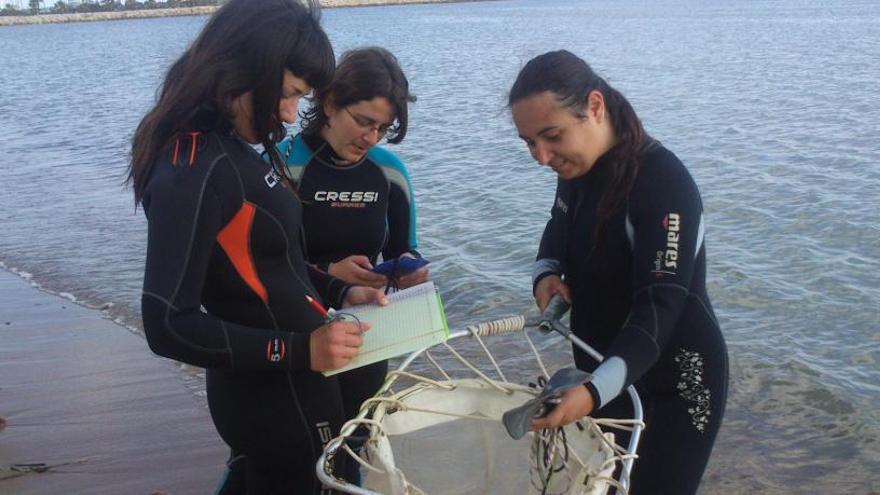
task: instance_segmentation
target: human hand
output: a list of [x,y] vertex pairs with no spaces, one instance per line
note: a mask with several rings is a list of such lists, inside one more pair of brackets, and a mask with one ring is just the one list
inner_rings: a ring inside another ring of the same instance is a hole
[[342,304],[343,308],[355,305],[362,304],[375,303],[383,306],[388,304],[387,296],[385,295],[383,290],[371,287],[359,286],[353,286],[348,291]]
[[567,302],[571,305],[571,295],[569,287],[563,282],[560,276],[556,275],[548,275],[540,280],[534,290],[535,300],[540,312],[543,313],[550,300],[554,295],[558,294]]
[[550,413],[540,418],[537,418],[532,421],[531,428],[534,432],[542,429],[557,428],[571,423],[578,420],[591,413],[594,407],[593,399],[586,387],[581,385],[573,388],[567,391],[562,395],[561,400]]
[[351,255],[337,262],[331,263],[328,267],[328,273],[335,277],[340,279],[349,284],[354,285],[378,288],[384,287],[387,282],[387,278],[383,275],[378,274],[371,271],[373,267],[368,258],[362,255]]
[[362,333],[370,329],[370,324],[337,320],[323,325],[311,333],[309,342],[311,367],[313,371],[326,371],[342,367],[349,363],[358,353],[363,341]]
[[[403,289],[426,282],[429,278],[429,270],[427,266],[424,266],[411,273],[401,276],[396,279],[396,284],[399,289]],[[399,256],[399,258],[416,258],[411,253],[407,252]]]

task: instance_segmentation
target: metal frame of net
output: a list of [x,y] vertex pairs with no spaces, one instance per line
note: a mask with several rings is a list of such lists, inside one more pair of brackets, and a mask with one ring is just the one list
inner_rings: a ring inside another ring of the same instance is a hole
[[[478,324],[451,335],[446,342],[411,353],[396,369],[389,372],[383,385],[377,393],[363,403],[357,416],[343,425],[340,435],[328,442],[316,466],[317,477],[327,486],[345,493],[369,495],[388,493],[395,495],[429,493],[407,477],[389,439],[396,434],[416,431],[452,421],[487,422],[501,424],[501,414],[538,395],[540,389],[510,382],[486,342],[499,335],[518,334],[526,341],[544,378],[549,379],[549,373],[526,328],[537,327],[544,333],[556,332],[600,362],[603,356],[578,338],[556,318],[527,323],[524,317],[518,316]],[[529,433],[530,489],[532,493],[546,494],[595,495],[611,493],[626,493],[639,439],[644,426],[641,403],[635,388],[631,386],[626,389],[634,410],[633,419],[595,419],[588,416],[566,427]],[[367,477],[381,478],[380,488],[355,486],[333,471],[337,455],[346,455],[359,464]],[[474,339],[491,365],[481,369],[452,345],[466,337]],[[433,356],[441,349],[448,352],[469,376],[455,379]],[[625,447],[615,444],[614,429],[631,431],[629,444]],[[433,373],[409,371],[411,364],[420,357],[426,361],[425,366]],[[356,438],[363,440],[362,448],[352,448],[349,441]],[[447,483],[455,494],[455,473],[445,473],[453,479]],[[468,451],[469,446],[456,444],[456,448]]]

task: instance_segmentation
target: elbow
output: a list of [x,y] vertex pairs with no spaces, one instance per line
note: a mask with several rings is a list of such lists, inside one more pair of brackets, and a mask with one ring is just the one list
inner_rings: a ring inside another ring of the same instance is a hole
[[167,314],[167,306],[161,302],[144,294],[142,300],[141,311],[144,331],[148,346],[154,354],[167,358],[179,360],[179,352],[176,340],[166,318]]
[[156,318],[151,318],[145,311],[143,319],[144,330],[148,346],[153,353],[166,358],[177,359],[176,355],[170,334],[169,329]]

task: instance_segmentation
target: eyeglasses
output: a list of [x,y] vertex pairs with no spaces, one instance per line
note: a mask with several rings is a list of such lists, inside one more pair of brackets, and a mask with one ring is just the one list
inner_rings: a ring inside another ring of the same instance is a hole
[[350,116],[357,126],[366,132],[371,132],[376,131],[379,138],[385,136],[389,130],[392,124],[378,124],[371,119],[351,112],[348,107],[344,107],[345,110]]

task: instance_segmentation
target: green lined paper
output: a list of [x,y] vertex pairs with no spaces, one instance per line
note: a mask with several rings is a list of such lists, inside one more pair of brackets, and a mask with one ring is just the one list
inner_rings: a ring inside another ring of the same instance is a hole
[[376,304],[361,305],[341,310],[341,313],[355,314],[361,321],[371,323],[372,329],[364,334],[364,342],[359,355],[344,367],[334,370],[322,372],[325,376],[329,376],[404,354],[445,341],[448,337],[449,331],[440,295],[431,281],[388,295],[389,304],[383,307]]

